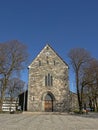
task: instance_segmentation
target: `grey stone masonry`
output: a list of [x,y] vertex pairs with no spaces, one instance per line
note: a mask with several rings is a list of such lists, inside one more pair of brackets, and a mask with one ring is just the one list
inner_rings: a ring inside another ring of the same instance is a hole
[[69,109],[69,89],[68,69],[68,66],[54,50],[47,44],[44,48],[33,61],[28,68],[29,68],[29,76],[28,93],[28,111],[45,111],[45,110],[47,107],[47,105],[45,105],[46,96],[48,97],[46,98],[50,98],[46,95],[50,95],[51,96],[52,104],[52,111],[65,111]]

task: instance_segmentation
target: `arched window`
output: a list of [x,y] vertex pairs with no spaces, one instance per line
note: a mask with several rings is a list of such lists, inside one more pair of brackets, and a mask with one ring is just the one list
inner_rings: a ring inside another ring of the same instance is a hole
[[39,66],[41,66],[41,61],[39,61]]
[[54,66],[56,64],[54,59]]
[[51,74],[49,72],[48,75],[45,76],[45,86],[53,86],[53,78]]
[[47,64],[49,64],[49,60],[47,60]]

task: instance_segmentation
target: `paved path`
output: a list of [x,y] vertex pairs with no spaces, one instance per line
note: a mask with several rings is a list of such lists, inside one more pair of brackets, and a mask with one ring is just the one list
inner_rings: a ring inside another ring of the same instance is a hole
[[96,115],[97,114],[92,114],[80,116],[70,115],[66,114],[62,115],[50,114],[32,114],[29,113],[25,114],[0,114],[0,130],[98,130],[98,114]]

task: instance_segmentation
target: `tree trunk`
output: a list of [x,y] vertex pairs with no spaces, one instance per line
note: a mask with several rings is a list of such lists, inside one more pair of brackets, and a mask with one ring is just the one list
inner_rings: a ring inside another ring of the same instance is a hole
[[79,86],[79,79],[78,70],[76,73],[76,84],[77,90],[78,102],[79,108],[79,112],[82,113],[82,105],[80,97]]
[[95,108],[98,113],[98,107],[97,98],[95,96],[95,104],[96,108]]
[[1,90],[1,94],[0,107],[0,111],[2,111],[2,109],[4,98],[4,92],[5,94],[4,90]]
[[81,110],[82,112],[82,108],[83,100],[83,90],[84,86],[82,84],[81,89]]
[[4,75],[4,79],[2,85],[1,92],[1,96],[0,107],[0,111],[2,111],[3,102],[4,100],[5,92],[7,84],[8,78],[7,80],[5,73]]

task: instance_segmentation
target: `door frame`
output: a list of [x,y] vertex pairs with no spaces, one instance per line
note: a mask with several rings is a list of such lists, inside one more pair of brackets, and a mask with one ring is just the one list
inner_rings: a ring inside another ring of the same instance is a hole
[[44,110],[47,112],[52,112],[53,110],[53,97],[52,99],[51,95],[47,94],[46,96],[49,96],[50,99],[45,99],[48,97],[45,98],[44,103]]
[[41,101],[42,99],[42,111],[46,112],[45,111],[45,99],[46,95],[50,94],[49,95],[51,96],[52,100],[52,113],[54,111],[55,99],[54,94],[52,92],[48,91],[42,94],[42,96]]

